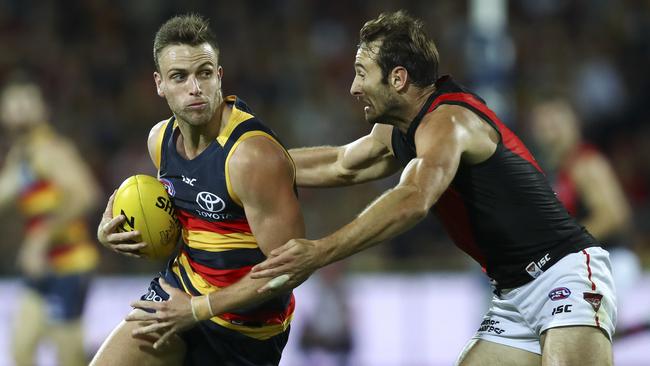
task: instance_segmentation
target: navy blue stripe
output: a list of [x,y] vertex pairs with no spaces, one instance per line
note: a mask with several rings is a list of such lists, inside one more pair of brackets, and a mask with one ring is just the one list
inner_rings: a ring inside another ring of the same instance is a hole
[[181,275],[182,281],[186,288],[187,288],[191,295],[196,296],[198,296],[202,294],[194,287],[193,286],[183,266],[179,264],[179,271]]
[[258,248],[252,249],[236,249],[219,252],[212,252],[191,248],[184,243],[183,248],[188,254],[192,261],[202,265],[217,269],[236,269],[247,266],[251,266],[260,263],[266,259],[265,255]]
[[228,140],[224,146],[224,151],[229,151],[238,139],[244,134],[251,131],[261,131],[266,133],[273,137],[277,141],[282,145],[272,130],[266,126],[260,121],[255,117],[247,120],[237,125],[230,135],[229,134]]

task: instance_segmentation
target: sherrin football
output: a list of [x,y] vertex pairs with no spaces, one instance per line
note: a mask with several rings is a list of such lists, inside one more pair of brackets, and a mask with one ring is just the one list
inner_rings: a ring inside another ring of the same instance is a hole
[[136,230],[140,232],[142,240],[149,245],[139,251],[144,257],[151,259],[163,259],[169,257],[174,251],[180,232],[180,226],[174,212],[172,203],[163,184],[153,177],[146,175],[135,175],[126,179],[119,187],[115,195],[113,205],[113,217],[123,214],[126,218],[124,223],[119,226],[118,231],[122,232]]

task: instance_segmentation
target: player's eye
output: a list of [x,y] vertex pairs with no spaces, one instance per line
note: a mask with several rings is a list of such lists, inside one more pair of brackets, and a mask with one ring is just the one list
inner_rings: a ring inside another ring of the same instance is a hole
[[179,73],[175,73],[171,75],[170,79],[174,81],[180,81],[184,80],[185,76],[183,74]]

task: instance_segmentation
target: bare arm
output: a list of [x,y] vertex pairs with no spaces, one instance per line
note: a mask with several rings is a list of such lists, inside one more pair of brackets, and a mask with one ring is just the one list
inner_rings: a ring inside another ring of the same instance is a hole
[[317,241],[316,246],[321,247],[322,259],[322,266],[347,257],[378,243],[396,236],[410,228],[426,216],[429,210],[452,181],[455,175],[466,144],[467,134],[465,129],[453,121],[451,115],[438,113],[435,117],[423,122],[416,132],[415,139],[418,154],[405,168],[396,187],[387,191],[372,203],[351,222],[327,237]]
[[19,177],[19,169],[17,157],[17,153],[14,146],[8,153],[4,165],[0,171],[0,210],[4,209],[7,206],[14,200],[18,193],[20,184]]
[[605,158],[597,154],[590,154],[580,159],[571,172],[572,177],[583,198],[589,214],[581,223],[597,238],[604,239],[610,235],[620,233],[627,229],[628,222],[630,215],[630,208],[613,170]]
[[[233,154],[228,167],[231,179],[231,186],[243,204],[248,222],[262,252],[266,255],[272,250],[282,245],[290,239],[305,236],[304,222],[299,203],[293,188],[293,169],[288,158],[281,148],[266,137],[253,137],[242,142]],[[257,291],[267,280],[252,279],[249,274],[234,284],[210,294],[210,302],[215,315],[265,301],[276,294],[272,293],[260,295]]]
[[[490,157],[496,148],[495,131],[471,112],[457,106],[442,106],[425,118],[417,130],[415,136],[417,155],[404,169],[399,184],[379,197],[351,222],[327,237],[317,240],[294,239],[283,246],[271,252],[271,258],[253,268],[253,278],[272,277],[285,273],[291,278],[284,288],[298,285],[294,279],[301,279],[321,267],[354,254],[380,242],[393,237],[410,228],[424,217],[452,181],[457,171],[461,158],[469,162],[480,162]],[[262,292],[274,287],[268,284],[259,290]]]
[[392,126],[377,124],[373,129],[371,133],[347,145],[336,147],[327,146],[293,149],[289,151],[296,165],[298,186],[317,187],[340,186],[356,184],[388,176],[396,172],[399,168],[391,150],[391,140]]

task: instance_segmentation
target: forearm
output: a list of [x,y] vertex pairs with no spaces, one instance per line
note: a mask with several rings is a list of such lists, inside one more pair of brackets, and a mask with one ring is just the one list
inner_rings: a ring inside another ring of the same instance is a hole
[[394,237],[412,227],[426,216],[429,207],[424,203],[428,200],[422,198],[420,192],[413,186],[399,186],[386,192],[369,206],[352,222],[325,238],[317,240],[316,244],[321,252],[322,263],[321,267],[350,256],[367,248]]
[[266,301],[279,294],[277,291],[269,291],[262,293],[258,293],[257,290],[267,283],[269,279],[252,279],[249,274],[244,277],[238,282],[226,287],[208,294],[211,309],[214,315],[218,315],[255,305]]
[[314,187],[333,186],[340,185],[343,181],[339,175],[335,167],[340,153],[341,147],[324,146],[319,147],[314,147],[291,149],[289,152],[296,166],[296,182],[298,186],[307,187]]

